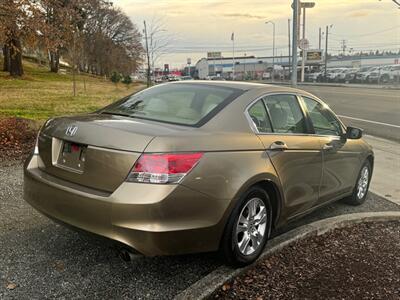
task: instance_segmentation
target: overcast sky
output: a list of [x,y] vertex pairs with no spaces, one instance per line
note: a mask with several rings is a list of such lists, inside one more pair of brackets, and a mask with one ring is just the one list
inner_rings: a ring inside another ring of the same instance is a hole
[[[292,18],[290,6],[292,0],[235,0],[231,1],[221,0],[114,0],[115,4],[124,10],[141,31],[143,27],[143,21],[162,20],[167,33],[171,37],[172,41],[167,54],[161,57],[157,64],[161,65],[167,63],[175,67],[180,67],[184,65],[187,57],[191,57],[194,64],[200,57],[205,57],[207,51],[222,51],[223,56],[231,56],[232,50],[231,33],[235,31],[235,46],[238,55],[249,55],[264,56],[272,54],[272,24],[263,24],[268,20],[274,21],[276,25],[276,39],[277,55],[288,55],[288,18]],[[337,54],[340,48],[341,40],[346,40],[347,47],[357,50],[381,49],[396,50],[400,49],[400,9],[390,0],[316,0],[316,7],[307,10],[306,31],[306,36],[309,40],[311,48],[318,48],[318,28],[322,27],[324,32],[326,25],[333,24],[329,41],[329,51]]]

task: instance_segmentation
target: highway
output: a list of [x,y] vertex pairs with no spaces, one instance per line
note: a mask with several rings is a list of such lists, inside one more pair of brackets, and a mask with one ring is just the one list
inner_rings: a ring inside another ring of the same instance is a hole
[[300,84],[299,88],[307,91],[317,96],[329,105],[340,117],[345,124],[359,127],[364,129],[364,134],[371,135],[395,141],[400,142],[400,90],[378,89],[347,87],[311,86],[301,86]]

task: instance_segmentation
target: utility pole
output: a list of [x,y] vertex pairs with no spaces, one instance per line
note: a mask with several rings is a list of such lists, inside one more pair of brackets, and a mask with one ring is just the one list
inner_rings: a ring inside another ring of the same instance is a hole
[[273,64],[272,62],[273,67],[272,74],[272,82],[274,81],[275,73],[275,23],[272,21],[268,21],[264,23],[266,24],[271,23],[273,26]]
[[342,55],[345,56],[345,52],[347,47],[346,42],[347,42],[344,38],[341,42],[342,50]]
[[298,22],[298,7],[299,1],[297,0],[293,0],[292,9],[293,7],[293,15],[292,44],[292,75],[291,79],[292,83],[293,86],[297,86],[297,42],[298,38],[297,34]]
[[322,36],[321,31],[321,27],[319,27],[319,48],[317,49],[321,50],[321,38]]
[[325,74],[324,78],[325,76],[325,81],[327,81],[327,69],[328,53],[328,42],[329,28],[330,27],[326,26],[326,32],[325,37],[326,35],[325,48]]
[[306,59],[306,52],[308,49],[308,42],[305,37],[306,27],[306,8],[312,8],[315,6],[315,2],[299,2],[300,6],[298,9],[303,9],[302,14],[303,12],[303,27],[302,44],[303,44],[301,48],[302,48],[302,60],[301,77],[301,81],[304,82],[305,63]]
[[151,85],[151,81],[150,64],[150,57],[149,52],[148,41],[147,30],[146,21],[144,21],[144,27],[145,41],[146,47],[147,65],[147,87],[150,87]]
[[291,40],[290,27],[291,23],[290,25],[290,19],[288,19],[288,60],[289,78],[290,78],[291,56]]
[[[301,76],[301,82],[305,82],[304,81],[305,63],[306,51],[305,47],[303,47],[302,52],[302,59]],[[307,8],[303,7],[303,16],[302,40],[305,41],[305,29],[306,13],[306,9]]]

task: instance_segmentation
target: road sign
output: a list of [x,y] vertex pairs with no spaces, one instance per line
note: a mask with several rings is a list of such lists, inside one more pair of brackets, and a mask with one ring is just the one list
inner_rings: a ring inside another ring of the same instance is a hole
[[300,7],[303,8],[313,8],[315,6],[315,2],[300,2]]
[[299,48],[303,50],[307,50],[309,47],[309,41],[306,39],[301,39],[299,42]]

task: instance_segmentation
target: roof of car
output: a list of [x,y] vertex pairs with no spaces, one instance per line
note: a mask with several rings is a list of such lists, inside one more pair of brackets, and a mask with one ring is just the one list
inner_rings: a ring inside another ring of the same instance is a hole
[[282,91],[287,92],[301,92],[297,89],[285,86],[268,84],[258,83],[245,82],[231,81],[222,81],[200,80],[196,80],[194,81],[188,81],[184,82],[182,81],[170,83],[171,84],[181,84],[200,85],[217,86],[230,88],[239,89],[244,91],[258,89],[262,89],[266,92]]

